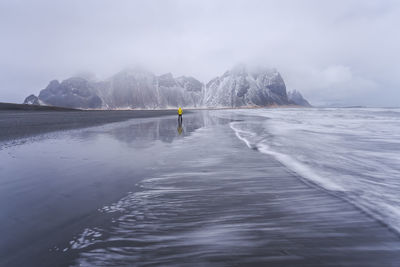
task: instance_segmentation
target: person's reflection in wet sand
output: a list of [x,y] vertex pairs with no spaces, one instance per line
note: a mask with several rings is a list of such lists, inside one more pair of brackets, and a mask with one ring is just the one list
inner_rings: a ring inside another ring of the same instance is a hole
[[182,125],[182,121],[180,120],[178,120],[178,126],[177,130],[179,135],[181,135],[183,131]]

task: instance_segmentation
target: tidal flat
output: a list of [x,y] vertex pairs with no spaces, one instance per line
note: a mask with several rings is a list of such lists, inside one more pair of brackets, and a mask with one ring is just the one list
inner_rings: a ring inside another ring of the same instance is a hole
[[[0,228],[2,232],[0,243],[0,266],[75,266],[208,265],[213,266],[252,265],[285,266],[292,265],[315,266],[337,265],[348,266],[396,266],[400,261],[400,241],[398,233],[345,197],[343,192],[329,190],[296,172],[272,154],[262,153],[259,146],[245,143],[242,139],[252,137],[233,130],[239,124],[265,123],[265,119],[250,113],[223,110],[219,111],[194,111],[183,116],[183,124],[179,126],[175,113],[152,117],[136,118],[95,126],[80,121],[78,127],[54,130],[27,135],[22,135],[17,139],[4,138],[0,145]],[[13,117],[0,114],[1,125]],[[33,113],[29,116],[55,116],[50,113]],[[260,132],[253,126],[254,137]],[[62,116],[74,116],[73,112]]]

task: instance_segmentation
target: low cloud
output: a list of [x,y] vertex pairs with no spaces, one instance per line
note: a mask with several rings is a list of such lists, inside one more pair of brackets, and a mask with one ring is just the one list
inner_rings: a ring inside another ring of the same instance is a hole
[[397,50],[400,45],[398,30],[400,23],[400,2],[371,0],[326,1],[306,0],[261,1],[257,0],[243,1],[181,1],[177,0],[119,1],[94,0],[82,1],[54,1],[48,0],[28,1],[4,0],[0,3],[0,31],[2,38],[0,45],[0,101],[21,102],[26,95],[39,92],[51,79],[63,79],[80,72],[93,72],[100,78],[104,78],[128,66],[143,65],[157,74],[171,72],[175,75],[192,75],[205,82],[239,62],[278,68],[285,80],[289,89],[298,89],[314,103],[328,104],[332,103],[370,105],[399,105],[400,93],[400,54]]

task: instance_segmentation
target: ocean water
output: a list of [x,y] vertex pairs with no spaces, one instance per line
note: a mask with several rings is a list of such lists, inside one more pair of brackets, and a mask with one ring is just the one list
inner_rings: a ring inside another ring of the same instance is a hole
[[[266,263],[270,265],[319,265],[330,264],[348,266],[365,266],[390,265],[398,261],[399,244],[397,236],[377,222],[375,217],[396,230],[400,218],[390,210],[397,210],[399,201],[395,191],[399,190],[396,148],[395,126],[397,122],[397,110],[271,109],[215,111],[199,114],[193,121],[201,121],[202,125],[190,134],[163,147],[158,146],[154,152],[159,161],[137,185],[140,189],[128,193],[118,201],[99,208],[97,217],[111,217],[106,224],[87,227],[74,237],[61,250],[73,257],[72,266],[89,266],[172,265],[229,266],[235,264],[244,265]],[[366,216],[359,209],[363,209],[373,216]],[[303,178],[318,186],[303,183]],[[187,118],[185,122],[191,124],[191,119]],[[126,132],[128,137],[135,132]]]
[[242,117],[242,121],[230,123],[231,127],[239,138],[246,143],[248,147],[273,156],[282,163],[309,181],[344,198],[396,231],[400,233],[400,109],[370,108],[340,108],[316,109],[270,109],[240,110],[234,112]]
[[[398,182],[398,119],[398,110],[314,109],[261,109],[245,110],[198,111],[184,116],[182,128],[174,117],[138,119],[70,131],[51,133],[0,145],[0,227],[2,234],[0,245],[0,266],[177,266],[230,266],[234,265],[303,266],[395,266],[400,260],[400,238],[375,220],[380,220],[395,230],[398,225]],[[360,208],[372,215],[368,217]]]

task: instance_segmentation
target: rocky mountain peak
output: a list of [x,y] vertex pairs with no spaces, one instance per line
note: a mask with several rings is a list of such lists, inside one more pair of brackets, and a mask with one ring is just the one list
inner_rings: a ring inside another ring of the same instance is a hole
[[127,108],[132,109],[136,108],[151,109],[175,107],[179,106],[186,107],[234,107],[259,106],[297,104],[301,102],[307,105],[308,101],[300,101],[297,92],[292,93],[289,100],[283,78],[276,69],[260,68],[250,68],[243,64],[239,64],[205,84],[190,76],[183,76],[176,78],[170,73],[163,74],[158,76],[142,68],[129,68],[117,73],[106,80],[102,81],[89,80],[83,77],[73,77],[60,82],[56,80],[51,81],[45,89],[41,90],[36,100],[34,95],[27,98],[25,102],[75,108],[101,108],[112,109]]
[[38,97],[32,94],[27,97],[25,99],[23,103],[23,104],[36,105],[40,105],[40,103]]
[[304,98],[300,92],[296,90],[293,90],[288,92],[288,97],[289,101],[293,103],[294,104],[302,106],[311,107],[310,103]]
[[186,89],[186,91],[199,92],[201,92],[203,88],[203,83],[202,83],[198,80],[192,77],[188,76],[181,76],[176,79],[180,86]]
[[51,81],[47,87],[41,91],[38,98],[44,103],[51,105],[64,107],[79,108],[100,108],[102,105],[102,100],[94,93],[94,89],[88,81],[82,78],[78,77],[73,77],[63,81],[60,83],[56,80]]
[[169,87],[177,86],[177,81],[176,81],[171,73],[167,73],[157,77],[160,86]]
[[288,103],[285,84],[280,74],[276,70],[263,68],[253,69],[248,67],[241,63],[230,70],[225,72],[222,76],[215,78],[206,85],[206,95],[205,102],[207,106],[220,106],[229,107],[252,106],[264,106],[274,104],[282,105]]

